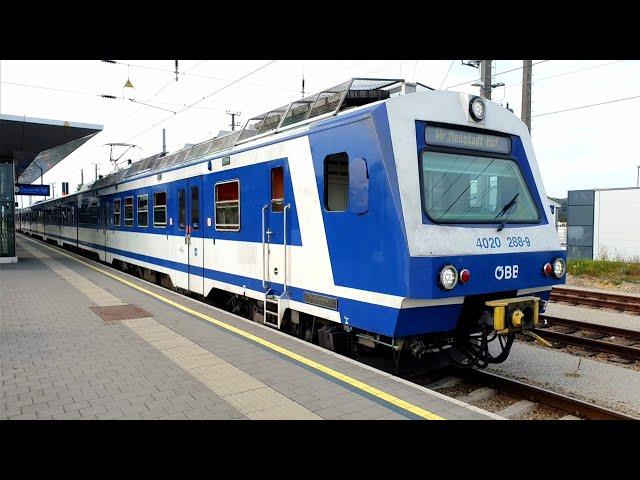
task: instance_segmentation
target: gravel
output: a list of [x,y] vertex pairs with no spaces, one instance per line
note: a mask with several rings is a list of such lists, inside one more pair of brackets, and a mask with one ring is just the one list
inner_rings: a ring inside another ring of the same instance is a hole
[[475,390],[481,387],[482,385],[468,383],[464,383],[460,384],[438,390],[438,392],[448,396],[456,398],[462,396],[466,395]]
[[513,418],[513,420],[555,420],[560,418],[571,413],[556,409],[551,407],[540,405],[535,410]]
[[520,398],[506,393],[498,392],[493,396],[485,400],[478,402],[473,404],[478,407],[492,412],[496,412],[501,410],[521,400]]

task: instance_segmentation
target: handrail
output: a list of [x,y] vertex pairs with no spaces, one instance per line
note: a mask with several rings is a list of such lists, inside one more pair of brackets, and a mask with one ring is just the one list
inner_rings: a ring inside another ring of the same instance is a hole
[[267,286],[266,279],[265,267],[266,263],[265,250],[265,212],[268,207],[267,203],[262,209],[262,235],[263,267],[263,279],[262,281],[263,287],[266,291]]
[[287,204],[284,208],[283,212],[284,234],[283,246],[284,252],[284,283],[283,294],[286,295],[287,293],[287,209],[290,208],[290,204]]

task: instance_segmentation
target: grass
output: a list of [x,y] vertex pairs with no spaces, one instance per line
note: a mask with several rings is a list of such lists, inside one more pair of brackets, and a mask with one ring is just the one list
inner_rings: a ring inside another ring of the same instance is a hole
[[567,270],[569,274],[576,276],[582,276],[593,277],[618,285],[624,282],[631,282],[640,283],[640,261],[635,260],[630,262],[629,261],[611,260],[596,260],[581,259],[577,260],[567,260]]

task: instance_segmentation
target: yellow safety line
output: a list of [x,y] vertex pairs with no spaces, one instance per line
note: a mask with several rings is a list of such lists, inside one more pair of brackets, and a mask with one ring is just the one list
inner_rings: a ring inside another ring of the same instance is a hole
[[[423,418],[431,420],[444,420],[446,419],[392,395],[351,377],[291,351],[250,333],[185,306],[119,277],[111,273],[44,244],[36,243],[71,259],[126,285],[186,312],[266,347],[316,370],[320,371],[349,385]],[[34,242],[35,240],[23,237]]]

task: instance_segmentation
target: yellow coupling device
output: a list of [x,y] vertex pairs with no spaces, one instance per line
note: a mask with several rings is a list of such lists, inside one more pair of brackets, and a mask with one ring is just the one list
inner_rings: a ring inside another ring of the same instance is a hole
[[[485,305],[493,310],[493,328],[500,334],[504,335],[514,331],[518,331],[527,330],[537,325],[539,321],[539,297],[528,296],[526,297],[519,297],[486,301]],[[531,318],[528,318],[524,312],[531,308]]]
[[512,314],[511,322],[514,327],[518,328],[522,326],[522,318],[524,317],[524,313],[519,309],[516,309]]

